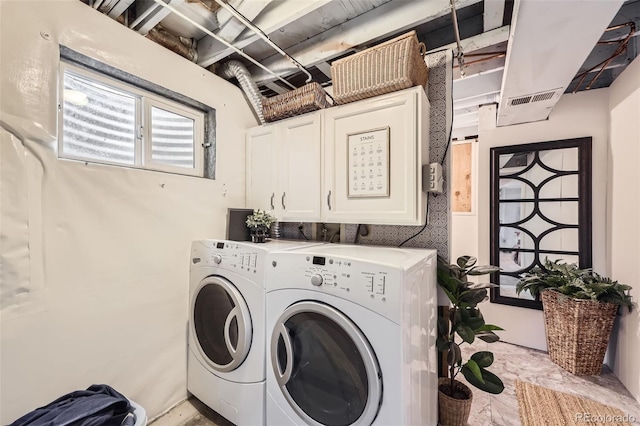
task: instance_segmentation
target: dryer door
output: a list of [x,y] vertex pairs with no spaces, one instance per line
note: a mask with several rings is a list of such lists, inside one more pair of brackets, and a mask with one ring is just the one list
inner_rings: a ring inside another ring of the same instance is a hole
[[382,377],[377,359],[368,341],[359,328],[343,313],[326,304],[310,301],[301,301],[288,307],[276,323],[271,340],[271,364],[281,390],[293,409],[307,424],[340,426],[355,425],[370,425],[377,415],[382,397]]
[[223,372],[232,371],[242,364],[249,351],[252,338],[252,325],[249,309],[241,294],[233,284],[223,277],[217,276],[209,276],[201,281],[192,298],[190,323],[192,332],[196,338],[196,345],[200,354],[205,362],[216,371]]

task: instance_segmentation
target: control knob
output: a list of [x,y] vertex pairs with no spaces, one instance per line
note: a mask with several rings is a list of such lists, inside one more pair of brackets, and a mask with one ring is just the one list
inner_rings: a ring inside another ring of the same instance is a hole
[[323,283],[323,279],[321,275],[317,274],[311,277],[311,284],[315,286],[319,286]]
[[212,256],[214,263],[219,264],[222,262],[222,258],[221,255],[216,254]]

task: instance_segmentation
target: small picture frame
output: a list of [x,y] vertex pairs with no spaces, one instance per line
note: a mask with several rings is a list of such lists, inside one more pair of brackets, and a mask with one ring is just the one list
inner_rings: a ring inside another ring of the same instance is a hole
[[347,134],[347,171],[348,175],[347,186],[347,198],[389,197],[390,193],[390,126],[360,132]]

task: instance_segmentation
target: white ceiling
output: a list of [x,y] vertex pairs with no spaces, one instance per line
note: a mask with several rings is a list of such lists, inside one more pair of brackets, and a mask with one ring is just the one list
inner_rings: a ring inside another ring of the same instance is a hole
[[[546,119],[560,96],[577,85],[577,74],[607,60],[620,44],[597,42],[602,39],[613,40],[624,38],[630,27],[604,33],[610,25],[631,22],[640,25],[640,0],[456,0],[455,5],[465,63],[465,78],[460,77],[459,68],[454,71],[454,139],[477,135],[477,112],[480,105],[499,102],[498,126]],[[413,29],[430,50],[449,48],[458,51],[452,21],[450,0],[229,0],[229,4],[264,32],[269,38],[311,72],[315,80],[325,85],[330,85],[330,62]],[[215,70],[215,65],[232,58],[245,62],[266,97],[289,89],[267,72],[244,59],[210,34],[221,38],[296,86],[304,84],[306,77],[290,60],[280,54],[213,0],[81,0],[143,35],[159,25],[179,40],[180,50],[189,49],[199,65]],[[606,65],[606,69],[591,86],[606,87],[637,54],[637,37],[631,37],[623,51]],[[579,89],[583,91],[602,66],[590,72]]]

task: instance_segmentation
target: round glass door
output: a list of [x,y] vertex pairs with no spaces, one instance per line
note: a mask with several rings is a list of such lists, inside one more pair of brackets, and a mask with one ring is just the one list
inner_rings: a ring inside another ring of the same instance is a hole
[[238,367],[245,359],[249,351],[252,337],[252,326],[249,310],[239,291],[226,279],[216,276],[210,276],[203,280],[196,291],[192,303],[191,333],[194,333],[199,351],[206,362],[214,369],[221,372],[231,371]]
[[341,312],[330,306],[316,302],[299,302],[286,309],[277,322],[271,338],[271,360],[277,382],[290,405],[307,424],[339,426],[360,425],[370,425],[377,415],[382,396],[382,379],[377,359],[368,341],[358,327]]

